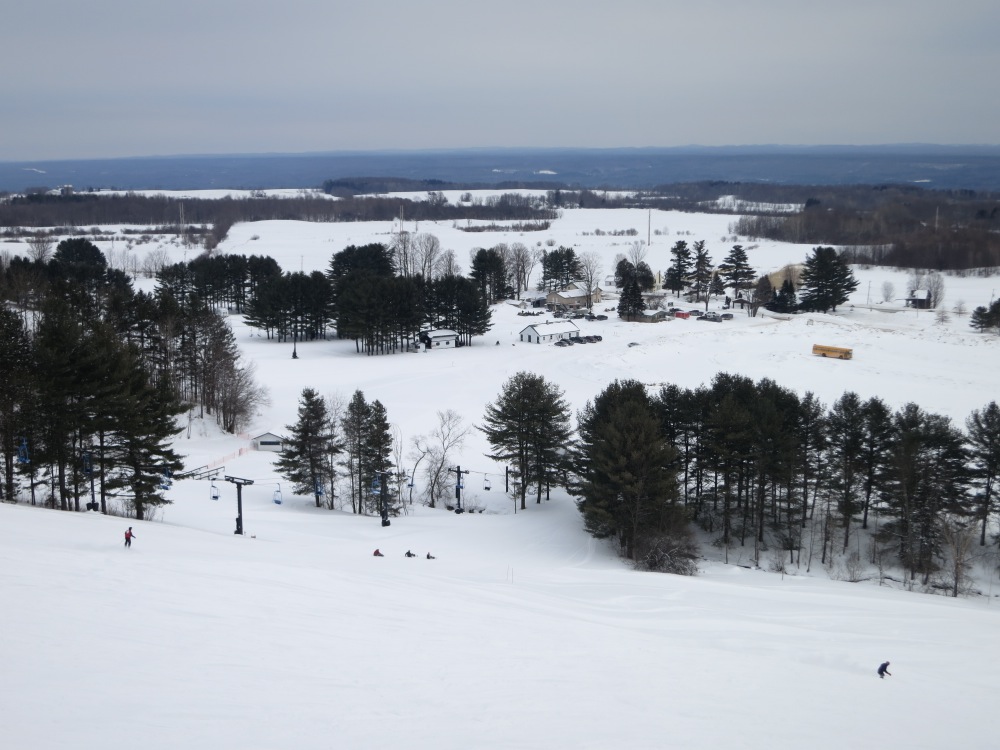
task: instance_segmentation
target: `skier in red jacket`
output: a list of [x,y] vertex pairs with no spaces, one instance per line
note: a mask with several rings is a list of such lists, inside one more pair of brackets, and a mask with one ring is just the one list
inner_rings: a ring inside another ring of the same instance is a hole
[[125,533],[125,540],[124,545],[126,548],[130,548],[132,539],[136,536],[135,535],[132,530],[132,527],[129,527]]

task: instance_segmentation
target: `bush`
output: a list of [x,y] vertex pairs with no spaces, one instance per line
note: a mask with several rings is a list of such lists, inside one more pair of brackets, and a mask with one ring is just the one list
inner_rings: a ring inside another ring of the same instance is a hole
[[684,528],[647,537],[637,541],[637,552],[634,567],[638,570],[660,572],[692,576],[698,572],[697,564],[698,552],[697,546],[689,532]]

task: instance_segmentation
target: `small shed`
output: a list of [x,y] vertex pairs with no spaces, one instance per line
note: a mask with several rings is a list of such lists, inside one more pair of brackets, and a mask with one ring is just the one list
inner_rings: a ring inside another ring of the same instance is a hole
[[254,450],[274,452],[281,452],[288,439],[284,437],[271,432],[266,432],[251,439]]
[[424,346],[426,350],[448,348],[454,348],[457,346],[458,336],[457,332],[446,329],[434,329],[421,332],[419,335],[419,340]]
[[521,342],[534,343],[553,342],[561,339],[578,338],[580,334],[578,326],[569,320],[530,324],[519,333]]
[[931,305],[931,297],[930,290],[926,289],[914,289],[905,300],[907,306],[919,309],[930,309]]

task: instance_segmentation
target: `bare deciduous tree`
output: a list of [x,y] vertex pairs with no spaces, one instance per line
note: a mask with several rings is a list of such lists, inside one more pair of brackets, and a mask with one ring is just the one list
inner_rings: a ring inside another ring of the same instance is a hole
[[441,252],[440,242],[436,236],[429,234],[418,234],[413,239],[413,271],[420,274],[426,279],[431,279],[438,259]]
[[40,262],[47,262],[51,256],[54,241],[51,237],[41,232],[37,232],[28,242],[29,249],[28,254],[32,260]]
[[451,461],[451,453],[461,448],[470,430],[463,423],[461,416],[451,409],[437,412],[438,424],[429,436],[419,435],[412,439],[410,457],[415,460],[414,472],[421,463],[426,461],[423,475],[426,481],[422,494],[430,507],[436,507],[436,501],[444,495],[448,467]]
[[442,252],[438,259],[434,270],[435,278],[439,278],[449,276],[458,276],[462,274],[461,267],[457,261],[457,257],[454,250],[449,249]]
[[889,303],[893,300],[895,293],[895,288],[893,283],[889,281],[884,281],[881,288],[883,302]]
[[638,268],[640,264],[645,261],[648,251],[645,241],[637,240],[632,242],[627,253],[627,257],[634,267]]
[[586,285],[587,293],[587,308],[592,310],[592,298],[594,289],[598,286],[598,282],[602,271],[600,256],[596,251],[588,251],[580,254],[578,267],[581,281]]

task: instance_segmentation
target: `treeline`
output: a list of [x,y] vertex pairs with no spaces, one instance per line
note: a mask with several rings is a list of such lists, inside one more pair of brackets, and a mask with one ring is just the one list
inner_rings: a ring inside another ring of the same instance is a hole
[[898,188],[871,189],[866,193],[859,193],[857,188],[853,192],[837,194],[830,199],[808,198],[802,210],[789,215],[761,214],[743,216],[731,225],[731,232],[755,238],[760,237],[786,242],[835,244],[845,246],[845,259],[850,263],[951,271],[997,267],[1000,263],[1000,209],[995,196],[979,196],[970,192],[921,191]]
[[[441,271],[428,280],[420,273],[423,263],[415,260],[417,253],[401,254],[386,245],[375,243],[363,246],[350,246],[332,256],[327,272],[283,272],[275,260],[254,256],[206,256],[162,268],[157,275],[158,289],[175,298],[193,298],[243,314],[248,325],[260,331],[262,335],[282,341],[310,341],[326,338],[332,328],[339,338],[354,339],[359,352],[380,354],[414,349],[422,330],[445,327],[458,333],[460,343],[470,344],[473,336],[485,334],[491,326],[490,300],[481,279],[464,277],[448,272],[432,258],[429,267]],[[409,258],[406,274],[400,272],[402,258]]]
[[177,430],[175,418],[188,409],[213,415],[223,429],[234,433],[244,426],[267,396],[254,380],[252,366],[243,364],[232,333],[223,317],[193,293],[176,296],[163,287],[153,294],[135,291],[127,275],[109,268],[101,251],[85,239],[72,239],[61,242],[50,260],[11,259],[0,272],[0,369],[4,374],[4,388],[0,390],[0,449],[3,460],[2,492],[5,499],[16,499],[18,485],[25,484],[31,501],[79,511],[82,497],[103,512],[122,511],[143,519],[149,509],[166,502],[160,490],[182,463],[169,444]]
[[954,596],[965,587],[974,544],[985,545],[996,516],[997,481],[1000,476],[1000,409],[994,401],[970,414],[963,429],[911,402],[894,411],[883,400],[846,392],[827,408],[811,391],[801,396],[769,379],[757,380],[720,372],[709,385],[691,389],[666,384],[653,394],[637,380],[615,381],[578,413],[576,439],[570,438],[569,411],[561,390],[533,373],[519,373],[507,381],[495,402],[487,406],[482,428],[493,450],[488,456],[510,465],[522,509],[529,484],[536,488],[538,502],[549,485],[564,485],[577,499],[587,529],[594,537],[614,539],[621,554],[643,569],[692,573],[697,552],[688,528],[691,522],[712,535],[728,561],[732,547],[752,547],[751,561],[762,566],[769,551],[771,568],[832,563],[837,554],[847,558],[847,575],[857,581],[869,564],[883,574],[893,558],[925,586],[946,583]]
[[0,202],[0,228],[25,230],[66,226],[81,227],[120,224],[148,226],[208,225],[213,228],[210,239],[217,244],[235,223],[271,220],[292,220],[322,222],[368,221],[392,221],[403,216],[407,220],[423,221],[444,220],[476,220],[542,222],[556,218],[556,212],[546,207],[541,200],[515,193],[506,194],[466,204],[451,204],[444,200],[416,201],[393,197],[353,196],[337,199],[308,194],[292,197],[272,197],[262,194],[249,198],[183,199],[157,195],[81,193],[65,195],[37,194],[14,196]]
[[[721,373],[709,385],[690,390],[668,384],[652,397],[636,382],[616,383],[582,411],[575,485],[588,526],[596,535],[617,538],[623,552],[634,559],[664,549],[656,543],[679,507],[692,522],[715,535],[721,548],[753,546],[752,559],[761,565],[764,551],[776,549],[776,564],[827,563],[837,551],[882,569],[891,555],[925,585],[942,569],[956,596],[965,581],[973,539],[985,546],[990,525],[995,519],[996,484],[1000,471],[1000,407],[994,402],[968,416],[964,432],[944,416],[930,413],[910,402],[894,412],[877,396],[866,400],[848,391],[827,408],[809,391],[802,397],[768,379],[755,382],[743,376]],[[649,431],[649,414],[655,414],[658,432],[638,443],[626,436]],[[870,530],[871,545],[861,548],[859,530]],[[620,450],[611,450],[610,436],[621,436]]]

